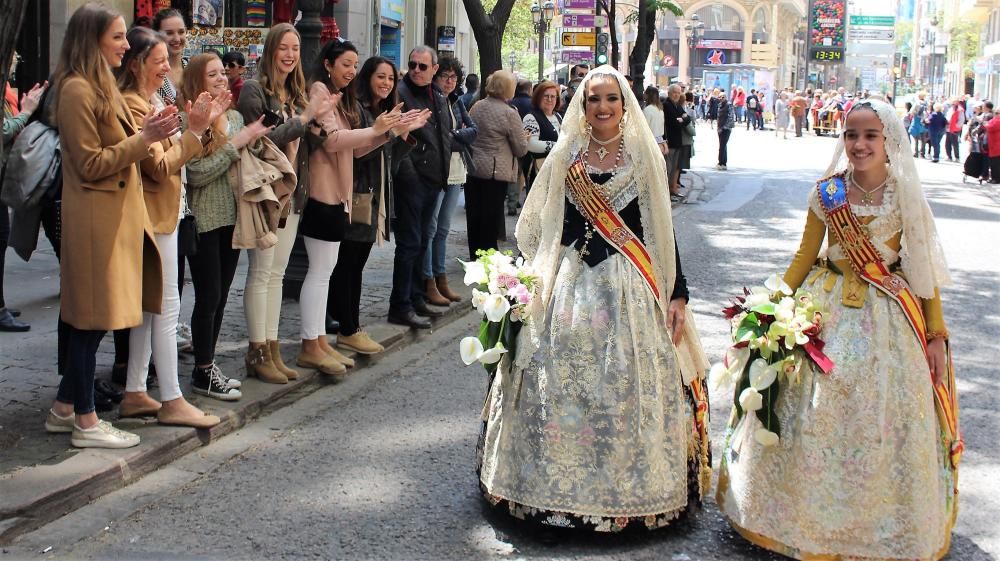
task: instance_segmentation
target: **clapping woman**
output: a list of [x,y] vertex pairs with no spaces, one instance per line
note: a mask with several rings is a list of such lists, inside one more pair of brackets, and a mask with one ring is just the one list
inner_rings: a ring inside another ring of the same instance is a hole
[[[205,414],[184,399],[178,382],[177,359],[177,325],[180,309],[178,286],[177,228],[183,213],[185,192],[180,180],[183,165],[199,154],[210,125],[229,106],[229,96],[226,92],[215,100],[206,92],[187,105],[188,129],[150,146],[151,156],[141,161],[140,166],[145,207],[152,223],[155,239],[160,250],[163,273],[163,294],[161,314],[145,313],[142,326],[131,329],[126,389],[119,411],[121,417],[156,415],[160,423],[207,428],[219,423],[218,417]],[[169,68],[167,45],[163,36],[146,28],[134,27],[126,34],[130,48],[115,74],[126,103],[137,121],[151,111],[163,111],[167,106],[157,93]],[[146,379],[151,356],[157,368],[162,405],[147,394]]]
[[97,348],[106,331],[137,326],[143,323],[143,311],[160,313],[162,282],[161,262],[143,200],[138,163],[151,155],[151,146],[176,133],[179,125],[176,108],[169,107],[159,112],[150,111],[137,124],[117,87],[112,70],[120,66],[128,47],[124,17],[102,4],[87,3],[74,12],[67,27],[53,83],[63,165],[63,195],[61,272],[61,318],[66,324],[64,370],[57,397],[45,423],[49,432],[72,433],[71,442],[76,447],[128,448],[139,444],[139,436],[116,429],[95,415],[93,386]]

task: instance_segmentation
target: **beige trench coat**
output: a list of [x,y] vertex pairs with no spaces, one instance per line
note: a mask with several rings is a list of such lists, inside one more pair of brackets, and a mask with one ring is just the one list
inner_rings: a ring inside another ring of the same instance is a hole
[[137,133],[139,129],[123,102],[112,111],[100,111],[96,90],[84,78],[69,76],[63,82],[59,91],[57,118],[63,162],[61,266],[61,316],[64,321],[80,330],[112,330],[141,325],[143,311],[160,313],[162,297],[162,266],[152,227],[145,208],[140,177],[139,161],[150,156],[150,150]]

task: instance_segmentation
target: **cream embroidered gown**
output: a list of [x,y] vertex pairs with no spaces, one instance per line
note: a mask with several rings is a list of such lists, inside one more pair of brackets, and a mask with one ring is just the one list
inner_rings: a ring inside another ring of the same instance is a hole
[[[717,493],[720,508],[742,535],[758,545],[797,559],[834,560],[938,559],[947,552],[955,511],[954,481],[936,419],[929,370],[923,349],[898,304],[856,277],[837,242],[828,240],[830,262],[837,271],[848,271],[846,277],[826,267],[814,266],[804,284],[828,311],[821,336],[826,342],[825,352],[836,364],[828,375],[806,368],[799,384],[782,385],[777,412],[782,427],[781,442],[773,448],[764,448],[752,438],[759,421],[751,414],[727,432]],[[852,206],[888,265],[898,263],[902,219],[892,184],[888,185],[881,207]],[[799,258],[814,262],[817,254],[804,255],[812,227],[817,251],[822,240],[825,215],[814,196]],[[861,307],[844,306],[843,299],[856,300],[863,297]]]
[[[480,482],[487,499],[517,517],[552,525],[615,532],[632,523],[650,528],[665,526],[698,497],[696,447],[691,397],[675,364],[675,352],[655,300],[640,274],[626,259],[594,232],[584,259],[577,254],[585,239],[584,219],[568,199],[563,234],[563,252],[545,322],[544,339],[524,372],[500,372],[494,380],[487,398],[487,415],[481,444]],[[642,238],[637,187],[624,171],[617,180],[591,172],[591,176],[631,229]],[[674,297],[686,292],[678,261]]]

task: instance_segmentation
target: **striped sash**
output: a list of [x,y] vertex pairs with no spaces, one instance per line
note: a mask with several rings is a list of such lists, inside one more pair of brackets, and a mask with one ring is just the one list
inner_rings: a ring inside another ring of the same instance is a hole
[[[867,235],[847,200],[846,184],[841,176],[833,176],[817,183],[817,187],[827,218],[827,226],[834,232],[855,273],[897,303],[903,311],[926,354],[927,349],[926,324],[920,299],[915,295],[903,279],[891,272]],[[952,468],[957,469],[964,446],[959,429],[957,395],[950,348],[946,346],[947,372],[942,382],[933,386],[937,416],[947,447]]]

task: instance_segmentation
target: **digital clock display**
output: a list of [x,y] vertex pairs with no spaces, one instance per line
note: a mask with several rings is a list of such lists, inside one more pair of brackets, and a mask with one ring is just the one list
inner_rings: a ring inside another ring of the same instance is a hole
[[817,48],[812,50],[811,55],[811,59],[817,61],[843,61],[843,49]]

